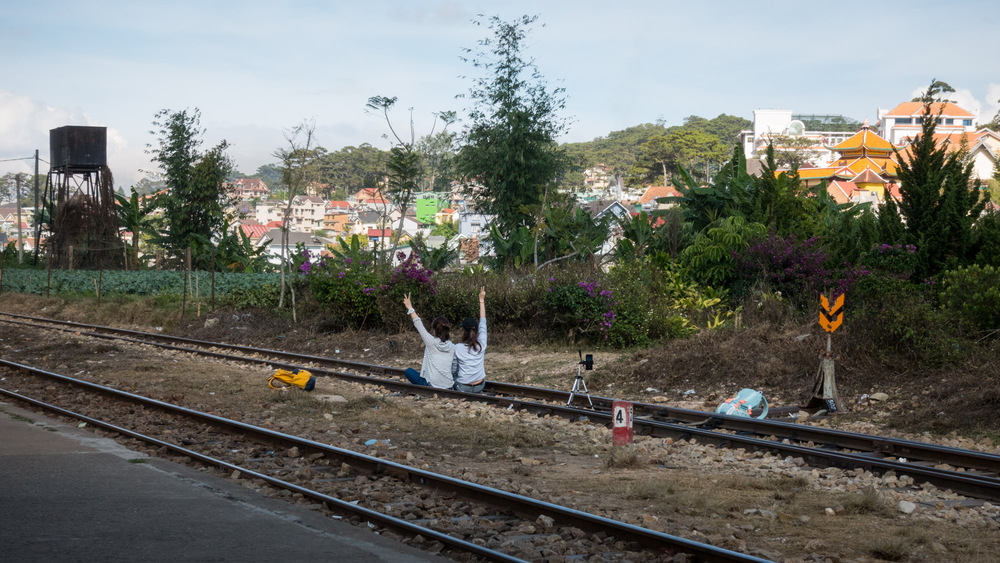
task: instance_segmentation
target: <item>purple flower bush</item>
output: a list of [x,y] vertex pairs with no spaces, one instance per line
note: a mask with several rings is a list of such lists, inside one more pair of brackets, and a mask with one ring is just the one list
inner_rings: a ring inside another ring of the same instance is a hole
[[[566,332],[571,339],[581,336],[592,339],[607,340],[616,319],[615,308],[618,304],[610,289],[602,289],[599,282],[595,281],[580,281],[574,284],[548,286],[543,302],[543,307],[555,327]],[[554,283],[555,278],[548,278],[548,284]]]
[[816,237],[800,240],[796,236],[783,237],[771,234],[756,240],[742,253],[734,253],[736,283],[735,288],[737,293],[748,291],[757,284],[763,283],[772,291],[778,291],[790,299],[801,303],[815,298],[823,291],[834,287],[837,292],[845,291],[852,284],[852,278],[843,276],[826,266],[829,254],[819,245]]

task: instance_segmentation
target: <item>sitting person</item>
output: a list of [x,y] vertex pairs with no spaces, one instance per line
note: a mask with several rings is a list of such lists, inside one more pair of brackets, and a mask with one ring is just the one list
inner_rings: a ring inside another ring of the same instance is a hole
[[464,332],[460,343],[455,346],[454,355],[455,368],[453,370],[455,382],[455,389],[467,392],[481,392],[485,385],[485,376],[484,359],[487,342],[487,331],[485,307],[485,288],[482,287],[479,295],[480,317],[478,323],[472,318],[466,319],[461,326]]
[[455,346],[450,340],[450,324],[447,318],[440,316],[435,318],[432,323],[433,336],[427,331],[412,306],[410,294],[406,294],[403,300],[404,305],[407,309],[407,313],[411,318],[425,345],[425,349],[420,373],[410,367],[405,370],[405,375],[410,382],[414,384],[446,389],[453,389],[454,382],[452,372],[452,368]]

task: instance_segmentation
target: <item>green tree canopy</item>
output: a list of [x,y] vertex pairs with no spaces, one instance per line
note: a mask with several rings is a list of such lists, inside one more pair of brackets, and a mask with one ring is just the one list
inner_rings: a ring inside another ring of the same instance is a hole
[[564,107],[563,90],[549,88],[532,60],[523,58],[522,49],[537,16],[523,16],[509,23],[494,15],[485,23],[492,35],[479,41],[480,50],[464,60],[484,74],[474,79],[467,96],[473,105],[469,112],[470,122],[464,132],[463,145],[457,158],[457,171],[466,179],[483,187],[473,193],[473,199],[479,210],[495,216],[495,225],[501,236],[507,236],[519,227],[533,222],[530,208],[538,209],[547,186],[555,181],[565,166],[565,158],[554,140],[567,129],[567,121],[557,115]]
[[166,230],[160,234],[158,242],[176,258],[181,258],[185,248],[191,248],[194,266],[206,269],[210,262],[210,249],[205,247],[204,241],[211,240],[214,234],[219,233],[224,221],[224,210],[231,202],[226,193],[226,180],[234,165],[225,152],[229,144],[224,140],[206,152],[199,151],[203,132],[200,128],[200,112],[197,108],[193,110],[173,111],[165,109],[156,114],[153,133],[159,135],[158,146],[149,145],[148,151],[163,173],[168,192],[160,196],[158,204],[165,209]]
[[937,100],[941,93],[951,91],[947,84],[934,80],[919,100],[925,103],[924,116],[921,133],[909,147],[905,156],[897,155],[900,162],[898,173],[901,197],[899,211],[905,225],[905,243],[916,245],[918,265],[913,274],[916,280],[921,280],[968,261],[971,248],[973,225],[983,211],[986,201],[972,182],[972,162],[967,159],[965,150],[950,151],[947,142],[939,145],[934,138],[938,115],[933,115],[931,103]]

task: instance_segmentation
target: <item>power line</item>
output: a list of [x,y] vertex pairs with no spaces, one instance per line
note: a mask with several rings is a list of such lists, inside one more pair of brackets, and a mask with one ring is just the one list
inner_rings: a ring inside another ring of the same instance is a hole
[[24,160],[34,160],[35,156],[33,154],[32,156],[21,158],[16,158],[6,159],[0,160],[0,162],[6,162]]

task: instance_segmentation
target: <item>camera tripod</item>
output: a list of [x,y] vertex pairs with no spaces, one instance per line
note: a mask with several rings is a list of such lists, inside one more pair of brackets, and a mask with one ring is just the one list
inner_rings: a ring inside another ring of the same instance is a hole
[[581,350],[580,355],[581,359],[578,364],[578,371],[567,402],[567,406],[571,404],[575,395],[580,394],[585,395],[589,404],[593,409],[593,403],[589,394],[589,391],[582,375],[582,371],[585,367],[588,371],[593,369],[593,356],[589,353],[584,360]]

